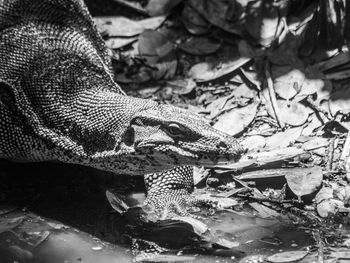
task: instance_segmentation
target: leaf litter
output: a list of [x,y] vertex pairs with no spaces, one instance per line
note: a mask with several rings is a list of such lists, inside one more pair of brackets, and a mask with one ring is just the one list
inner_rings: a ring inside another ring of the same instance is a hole
[[[299,228],[309,232],[315,245],[311,247],[294,248],[266,257],[269,262],[291,262],[311,258],[317,251],[319,259],[350,257],[340,247],[350,235],[347,219],[349,215],[350,133],[349,129],[350,99],[348,84],[350,76],[350,59],[348,47],[345,43],[348,32],[345,1],[317,1],[299,3],[252,1],[197,1],[145,1],[145,5],[136,1],[114,0],[135,9],[143,18],[107,17],[94,17],[99,30],[104,34],[112,57],[117,80],[127,93],[134,96],[152,98],[188,109],[207,119],[216,128],[236,137],[247,151],[239,162],[216,166],[205,172],[197,172],[197,187],[214,192],[206,198],[214,200],[215,194],[228,198],[220,208],[213,208],[211,212],[220,221],[223,210],[236,215],[248,214],[253,218],[265,219],[287,217]],[[252,238],[239,243],[239,247],[253,243],[259,239]],[[221,243],[235,248],[237,243],[223,239]],[[3,231],[9,230],[17,224],[3,223]],[[182,259],[163,256],[155,260],[166,260],[174,261]],[[247,213],[243,208],[249,206],[254,212]],[[229,225],[218,226],[223,231]],[[347,227],[339,228],[340,223]]]

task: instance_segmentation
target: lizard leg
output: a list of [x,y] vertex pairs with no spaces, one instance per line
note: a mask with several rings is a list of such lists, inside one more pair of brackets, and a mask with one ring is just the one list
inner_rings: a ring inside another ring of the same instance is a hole
[[189,212],[193,207],[197,207],[209,204],[204,200],[198,199],[192,195],[194,189],[193,170],[193,166],[180,166],[159,173],[145,174],[145,182],[147,193],[147,197],[144,204],[152,208],[154,212],[161,219],[171,218],[175,216],[187,216],[196,217]]

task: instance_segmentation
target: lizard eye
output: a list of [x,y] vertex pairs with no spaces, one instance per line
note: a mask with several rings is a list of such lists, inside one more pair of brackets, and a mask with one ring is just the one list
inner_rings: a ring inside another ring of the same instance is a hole
[[183,134],[181,127],[179,125],[175,123],[170,123],[167,128],[167,130],[170,135],[177,136],[182,136]]

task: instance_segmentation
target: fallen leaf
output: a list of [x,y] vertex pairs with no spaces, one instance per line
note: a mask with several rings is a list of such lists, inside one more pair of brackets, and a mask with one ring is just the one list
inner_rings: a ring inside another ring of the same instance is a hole
[[329,108],[332,115],[335,116],[338,112],[344,114],[348,114],[350,111],[350,90],[346,88],[344,91],[344,89],[333,93],[332,94],[329,101]]
[[192,66],[188,74],[190,78],[191,77],[197,82],[204,82],[213,81],[217,79],[233,72],[237,70],[251,60],[250,58],[240,57],[227,62],[226,62],[219,64],[216,62],[203,62],[196,64]]
[[308,253],[307,251],[286,251],[288,252],[284,252],[278,253],[268,257],[267,260],[271,262],[276,263],[292,262],[300,260],[304,258]]
[[322,126],[323,125],[321,121],[314,112],[313,114],[309,115],[308,120],[308,122],[304,128],[302,132],[302,135],[307,136],[312,135],[316,129]]
[[350,62],[350,56],[349,52],[341,52],[331,58],[321,62],[315,64],[315,67],[321,71],[325,71],[341,65],[343,65],[349,62]]
[[204,180],[209,176],[209,170],[204,168],[205,167],[200,167],[194,166],[193,169],[193,178],[194,184],[195,186]]
[[17,207],[9,205],[0,205],[0,216],[3,215],[7,214],[14,211],[18,209]]
[[29,245],[35,248],[36,247],[38,246],[49,237],[50,233],[50,231],[40,231],[38,232],[24,232],[26,233],[22,236],[22,240],[26,242]]
[[[210,118],[213,119],[217,117],[218,115],[223,114],[225,111],[230,110],[225,106],[234,98],[232,94],[229,95],[220,97],[217,99],[208,104],[206,108],[207,111],[210,112]],[[230,109],[234,108],[232,104],[230,102],[231,107]],[[237,106],[236,104],[235,106]]]
[[110,38],[105,41],[106,46],[111,49],[118,49],[127,45],[134,43],[136,40],[137,42],[137,37],[133,37],[131,38]]
[[244,19],[240,19],[244,13],[244,9],[246,5],[246,1],[240,1],[240,4],[235,5],[231,6],[236,8],[234,11],[228,12],[228,1],[213,1],[193,0],[189,0],[184,3],[189,5],[199,13],[203,17],[212,24],[228,32],[236,34],[240,36],[243,30],[242,23]]
[[[338,248],[334,247],[330,252],[329,257],[331,258],[335,258],[340,259],[336,261],[338,262],[343,263],[346,263],[347,259],[350,259],[350,253],[349,248]],[[344,259],[344,261],[341,261],[341,259]]]
[[318,166],[314,166],[316,167],[308,168],[294,168],[292,172],[292,173],[286,175],[285,177],[287,181],[287,184],[290,189],[297,197],[301,197],[315,192],[322,184],[323,177],[322,168]]
[[272,73],[272,77],[274,81],[274,88],[276,93],[282,98],[286,100],[292,99],[297,93],[301,91],[305,76],[304,72],[298,69],[296,69],[290,66],[275,66],[271,68]]
[[268,48],[274,40],[278,37],[281,32],[279,29],[279,23],[282,23],[280,17],[280,6],[275,4],[271,2],[257,1],[249,1],[247,4],[247,8],[245,11],[246,13],[244,23],[244,28],[256,42]]
[[24,219],[24,216],[20,216],[20,217],[13,218],[1,217],[0,220],[0,234],[4,232],[9,231],[16,227],[22,223]]
[[146,30],[139,36],[138,47],[139,55],[147,60],[148,64],[152,65],[156,63],[161,59],[169,55],[174,51],[174,47],[163,34],[153,30]]
[[173,61],[169,61],[158,63],[157,63],[153,65],[156,69],[151,71],[152,74],[151,75],[153,80],[168,80],[173,79],[176,73],[177,68],[178,64],[177,60],[171,60]]
[[232,91],[232,93],[237,100],[239,100],[241,98],[246,98],[251,99],[255,98],[257,94],[256,90],[254,90],[250,88],[245,84],[241,84]]
[[183,23],[188,32],[194,35],[203,35],[210,32],[211,28],[209,23],[195,10],[189,5],[187,4],[186,3],[182,12],[182,18],[181,20]]
[[311,150],[323,147],[327,147],[329,143],[329,139],[321,137],[315,137],[309,140],[304,143],[303,142],[302,148],[305,150]]
[[238,47],[240,55],[243,57],[248,57],[253,58],[257,56],[256,51],[253,47],[248,41],[244,40],[240,40],[238,43]]
[[261,204],[254,202],[248,204],[252,207],[252,208],[258,212],[258,216],[260,216],[262,218],[274,218],[280,216],[280,213],[279,213],[272,209]]
[[303,124],[307,121],[309,114],[309,109],[308,109],[303,105],[297,102],[290,102],[282,100],[278,100],[277,103],[278,110],[277,108],[279,118],[280,118],[283,123],[286,123],[292,126],[299,126]]
[[154,16],[163,15],[169,13],[171,10],[172,9],[181,2],[183,1],[181,0],[150,0],[145,8],[148,13],[150,16]]
[[317,204],[322,202],[323,201],[330,199],[334,198],[333,197],[333,189],[330,187],[322,187],[322,188],[317,194],[315,198],[315,201]]
[[134,258],[135,262],[176,262],[190,262],[196,259],[194,258],[196,257],[182,256],[173,255],[161,254],[152,255],[148,258],[145,258],[143,254],[140,254],[141,258],[139,260],[137,256]]
[[120,0],[112,0],[114,1],[122,5],[122,6],[126,6],[132,9],[137,11],[137,12],[142,14],[143,15],[149,15],[143,7],[143,2],[139,1]]
[[295,142],[300,135],[302,131],[303,127],[297,127],[293,128],[290,128],[283,132],[279,132],[265,139],[266,146],[265,144],[265,149],[271,150],[279,148],[284,148],[289,146],[294,142]]
[[175,216],[177,217],[173,217],[172,220],[177,220],[185,222],[189,224],[193,227],[194,232],[199,235],[201,235],[208,231],[208,226],[197,219],[192,217],[186,216]]
[[326,78],[323,74],[313,67],[309,66],[305,69],[305,78],[301,88],[300,92],[295,96],[294,101],[300,101],[304,99],[304,98],[308,96],[316,93],[317,95],[316,102],[315,100],[316,105],[318,105],[320,101],[319,102],[320,98],[329,98],[330,94],[332,90],[332,85],[331,81],[326,79]]
[[248,127],[248,126],[254,119],[256,115],[259,104],[258,102],[254,102],[244,107],[238,108],[224,114],[219,117],[218,121],[214,124],[214,128],[227,133],[231,135],[235,135],[241,132]]
[[327,79],[333,80],[333,81],[346,79],[350,77],[350,70],[348,68],[344,68],[344,69],[341,68],[334,72],[328,73],[325,74],[325,75]]
[[334,199],[327,199],[329,200],[325,200],[318,204],[317,205],[317,212],[320,217],[325,218],[332,215],[335,215],[339,209],[340,208],[344,207],[344,203],[342,201]]
[[201,56],[202,55],[208,55],[216,52],[221,46],[221,42],[217,40],[208,38],[209,37],[193,37],[189,39],[189,40],[178,45],[178,48],[183,51],[189,54]]
[[265,137],[258,135],[252,135],[254,136],[249,136],[244,139],[240,144],[242,145],[244,149],[246,149],[251,152],[252,151],[262,148],[266,145],[266,142]]
[[219,238],[215,243],[227,248],[231,248],[238,247],[239,245],[239,243],[238,242],[234,242],[223,238]]
[[268,57],[271,62],[276,65],[282,66],[293,65],[297,68],[302,67],[303,63],[299,57],[298,54],[298,49],[300,45],[300,37],[293,35],[295,34],[289,33],[281,44],[275,49],[271,52],[268,52]]
[[181,78],[182,79],[170,80],[172,81],[167,81],[167,84],[172,88],[173,92],[173,93],[178,94],[184,95],[188,94],[193,91],[193,90],[196,86],[196,84],[193,80],[189,78],[185,79]]
[[[26,249],[22,247],[15,245],[11,245],[7,247],[7,252],[15,256],[16,260],[12,261],[15,262],[33,262],[33,259],[34,257],[31,251],[26,247]],[[5,257],[5,261],[3,262],[10,262],[6,260],[6,255]]]
[[161,26],[161,25],[165,20],[166,16],[159,16],[157,17],[149,18],[137,21],[132,20],[124,17],[94,17],[93,19],[98,29],[102,34],[106,34],[111,37],[121,36],[124,37],[133,37],[138,35],[148,29],[156,29]]

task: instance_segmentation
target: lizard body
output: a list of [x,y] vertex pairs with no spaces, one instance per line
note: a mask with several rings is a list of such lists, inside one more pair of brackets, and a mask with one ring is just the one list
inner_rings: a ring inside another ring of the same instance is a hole
[[[199,116],[179,108],[158,103],[154,101],[127,96],[113,79],[110,57],[102,39],[98,33],[89,13],[82,0],[0,0],[0,158],[18,161],[57,161],[84,165],[119,174],[141,175],[153,173],[153,177],[168,182],[160,188],[154,180],[150,187],[150,203],[160,202],[164,195],[158,195],[157,190],[179,188],[181,193],[189,193],[187,187],[193,185],[192,170],[185,165],[202,165],[209,166],[221,161],[236,160],[243,151],[235,139],[213,128]],[[176,193],[172,191],[163,193]]]

